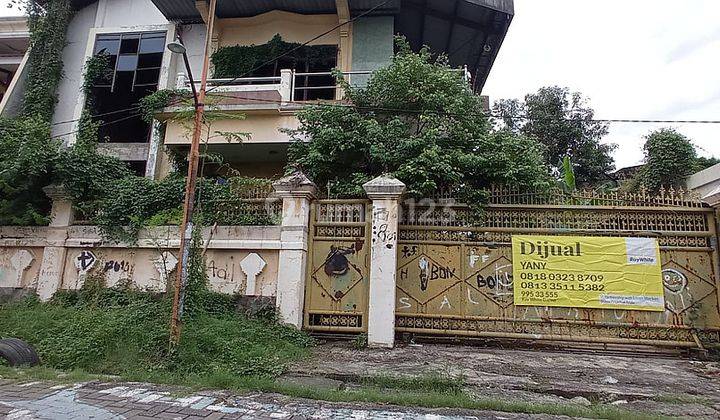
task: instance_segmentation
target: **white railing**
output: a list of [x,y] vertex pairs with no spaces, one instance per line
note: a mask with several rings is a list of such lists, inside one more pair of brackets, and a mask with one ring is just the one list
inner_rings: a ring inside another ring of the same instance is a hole
[[[333,99],[341,99],[342,92],[336,83],[325,85],[313,85],[308,82],[314,78],[323,77],[327,78],[333,76],[334,72],[299,72],[289,69],[281,69],[281,76],[265,77],[253,77],[208,79],[208,87],[217,92],[262,92],[273,91],[278,92],[282,103],[297,102],[299,94],[303,94],[303,98],[298,101],[304,101],[307,96],[304,92],[328,90],[334,90]],[[341,73],[352,87],[359,84],[353,84],[353,78],[359,76],[369,76],[373,71],[350,71]],[[190,82],[184,73],[178,73],[176,89],[190,89]],[[466,67],[451,70],[461,73],[464,80],[469,84],[471,83],[471,74]],[[196,85],[200,84],[196,81]]]

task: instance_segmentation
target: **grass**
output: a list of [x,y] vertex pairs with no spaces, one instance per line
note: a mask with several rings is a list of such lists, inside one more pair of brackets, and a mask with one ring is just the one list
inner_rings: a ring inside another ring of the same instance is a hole
[[676,394],[662,394],[655,396],[652,398],[654,401],[667,403],[670,404],[697,404],[709,406],[712,406],[713,404],[712,400],[706,397],[687,394],[680,393]]
[[[422,377],[412,381],[401,378],[394,378],[383,376],[361,378],[363,383],[360,387],[349,390],[337,390],[314,388],[283,382],[279,382],[267,377],[232,377],[221,374],[181,377],[170,375],[153,375],[131,376],[119,378],[88,374],[79,370],[67,373],[44,367],[38,367],[19,369],[0,366],[0,377],[18,380],[52,380],[64,383],[73,383],[94,380],[112,381],[117,380],[137,381],[188,386],[192,390],[212,388],[232,390],[240,392],[257,391],[283,394],[291,397],[332,402],[382,404],[428,408],[437,408],[471,410],[486,410],[513,413],[540,414],[603,419],[663,419],[664,417],[646,413],[642,413],[608,405],[596,404],[587,407],[569,404],[536,403],[489,398],[474,398],[455,387],[459,379],[431,377]],[[178,390],[177,395],[185,396],[189,394]]]
[[187,314],[180,347],[174,353],[168,350],[168,332],[170,305],[167,299],[146,294],[104,288],[87,281],[87,287],[81,291],[59,293],[50,304],[30,300],[0,308],[0,336],[18,337],[33,344],[43,360],[43,366],[21,369],[0,365],[0,378],[19,380],[41,380],[73,383],[93,380],[110,381],[132,381],[184,386],[191,390],[210,389],[275,392],[294,397],[337,402],[353,402],[436,408],[464,409],[613,419],[658,417],[598,403],[587,407],[568,404],[543,404],[474,397],[463,392],[464,379],[439,375],[411,377],[371,376],[357,378],[357,387],[341,390],[313,388],[276,380],[289,362],[308,356],[312,340],[301,332],[280,326],[271,320],[252,319],[236,314],[231,298],[206,292],[188,295]]
[[169,327],[170,303],[168,299],[147,294],[109,289],[86,290],[60,293],[51,303],[42,303],[32,300],[0,307],[0,337],[18,337],[30,343],[37,349],[45,367],[67,371],[79,370],[95,374],[114,375],[141,380],[161,380],[165,383],[174,383],[186,378],[217,378],[239,376],[273,377],[283,372],[288,363],[308,355],[312,339],[299,331],[279,325],[272,320],[247,318],[235,312],[232,298],[205,292],[199,299],[189,299],[180,347],[172,353],[169,348]]

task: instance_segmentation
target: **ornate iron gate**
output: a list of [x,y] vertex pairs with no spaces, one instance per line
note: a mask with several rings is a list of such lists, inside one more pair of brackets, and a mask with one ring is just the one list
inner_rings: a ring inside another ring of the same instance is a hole
[[310,235],[309,270],[306,283],[304,325],[305,329],[313,331],[326,331],[354,333],[367,331],[367,310],[369,259],[370,248],[367,236],[369,232],[367,210],[370,206],[367,200],[320,200],[313,203],[311,211]]
[[[717,281],[718,268],[717,237],[714,211],[681,192],[670,191],[651,197],[645,193],[601,195],[593,192],[581,193],[572,197],[562,194],[528,194],[505,189],[490,190],[491,202],[477,217],[467,206],[448,204],[405,205],[399,233],[397,280],[396,331],[431,334],[612,343],[694,346],[699,343],[720,345],[720,314]],[[513,306],[512,258],[510,244],[512,234],[623,236],[657,237],[660,245],[667,310],[659,312]]]

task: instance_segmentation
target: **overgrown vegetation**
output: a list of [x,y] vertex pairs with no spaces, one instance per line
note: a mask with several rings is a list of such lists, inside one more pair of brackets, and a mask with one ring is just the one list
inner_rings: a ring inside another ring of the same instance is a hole
[[363,196],[362,184],[379,175],[392,174],[406,184],[410,195],[421,197],[430,196],[441,190],[450,192],[469,203],[482,201],[477,192],[493,183],[504,183],[522,186],[537,186],[548,185],[550,178],[543,163],[541,146],[533,140],[505,131],[493,131],[482,109],[481,98],[472,92],[460,73],[450,68],[445,57],[434,59],[426,47],[415,54],[404,40],[398,40],[398,52],[389,66],[374,72],[365,88],[352,88],[344,82],[344,91],[351,104],[346,106],[321,105],[307,107],[299,113],[300,128],[291,132],[294,139],[289,152],[291,164],[302,168],[321,189],[339,197]]
[[52,0],[42,7],[35,1],[27,1],[26,8],[30,33],[30,52],[28,64],[30,69],[26,83],[23,105],[19,115],[14,118],[0,120],[0,173],[0,225],[47,224],[49,202],[42,189],[53,175],[53,169],[58,153],[59,141],[51,137],[51,120],[57,98],[55,92],[62,76],[62,50],[65,45],[65,34],[67,25],[72,14],[69,0]]
[[631,184],[631,188],[635,188],[640,185],[653,192],[657,191],[662,187],[684,187],[688,177],[699,170],[705,169],[706,165],[714,161],[710,160],[700,160],[697,155],[696,149],[689,138],[671,128],[664,128],[649,133],[645,138],[645,143],[643,147],[645,158],[643,166]]
[[208,291],[201,249],[195,247],[191,258],[190,279],[186,292],[186,308],[181,342],[175,353],[168,350],[171,303],[169,297],[121,288],[106,288],[102,278],[88,277],[80,291],[59,291],[50,303],[41,303],[34,299],[0,307],[0,337],[12,336],[23,339],[35,346],[45,366],[70,371],[79,369],[89,373],[121,375],[128,378],[179,382],[191,377],[201,381],[216,377],[272,377],[282,372],[286,363],[305,355],[311,339],[295,329],[278,325],[274,319],[251,319],[237,314],[234,297]]
[[568,89],[557,86],[540,88],[536,93],[526,95],[524,100],[507,99],[496,101],[492,111],[501,118],[505,127],[513,132],[536,140],[544,146],[545,163],[559,173],[563,173],[563,164],[565,157],[569,157],[573,165],[575,176],[579,185],[595,185],[609,180],[606,174],[614,169],[614,163],[611,153],[618,145],[600,142],[608,133],[608,123],[595,121],[594,111],[590,106],[587,99],[578,92],[572,92]]
[[[179,223],[187,155],[182,152],[172,154],[177,172],[162,180],[154,181],[133,174],[125,163],[116,158],[99,153],[97,146],[100,141],[98,130],[105,122],[95,116],[93,86],[106,70],[108,57],[102,54],[90,58],[85,65],[82,89],[86,99],[76,133],[69,133],[74,143],[66,145],[51,136],[51,123],[57,98],[56,91],[62,77],[62,53],[67,25],[72,14],[69,0],[51,0],[40,6],[36,0],[28,0],[26,5],[31,33],[30,71],[21,114],[14,118],[0,120],[0,149],[5,151],[0,157],[0,225],[42,225],[47,223],[50,204],[42,189],[51,183],[64,185],[81,217],[99,226],[107,239],[134,242],[141,228],[152,225]],[[237,185],[265,185],[267,180],[247,179],[230,172],[228,179],[201,178],[196,205],[201,210],[200,221],[207,224],[220,223],[257,225],[275,223],[271,215],[251,211],[250,206],[242,200],[242,192],[238,192]],[[188,92],[164,90],[145,97],[138,105],[138,111],[147,122],[151,121],[158,110],[174,102],[182,109],[174,116],[174,121],[185,123],[192,120],[194,112]],[[242,141],[247,134],[212,131],[209,126],[217,119],[242,118],[211,111],[206,114],[207,142],[213,137],[222,137],[229,141]],[[222,165],[222,158],[204,151],[201,162]],[[231,212],[218,210],[219,205],[233,208]]]
[[[301,71],[309,71],[319,68],[333,68],[337,49],[336,45],[323,45],[301,46],[301,44],[283,41],[280,35],[276,34],[269,42],[259,45],[240,45],[220,47],[211,57],[215,78],[225,78],[255,76],[272,76],[279,75],[280,69],[285,68],[297,69]],[[282,59],[257,69],[256,68],[272,57],[278,57],[282,55]]]

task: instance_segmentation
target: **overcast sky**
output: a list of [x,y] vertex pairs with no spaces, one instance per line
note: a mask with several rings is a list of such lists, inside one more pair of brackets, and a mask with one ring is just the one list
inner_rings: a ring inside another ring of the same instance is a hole
[[[515,0],[516,13],[484,91],[491,99],[521,97],[543,86],[556,84],[580,91],[589,98],[598,118],[624,118],[678,120],[699,119],[720,120],[720,0]],[[618,124],[611,124],[610,133],[605,140],[619,145],[615,155],[617,166],[622,167],[640,163],[642,159],[642,136],[658,126],[650,124]],[[673,126],[694,140],[702,155],[720,157],[720,125],[700,125],[678,124]]]
[[[720,0],[515,0],[516,14],[484,91],[491,99],[521,97],[543,86],[558,84],[581,92],[588,97],[599,118],[678,119],[707,119],[720,120]],[[650,124],[612,124],[610,133],[605,140],[620,145],[615,154],[618,168],[642,162],[642,136],[658,126]],[[701,125],[677,124],[675,128],[692,138],[703,155],[720,157],[720,125]],[[5,15],[18,13],[2,7],[0,13]]]

